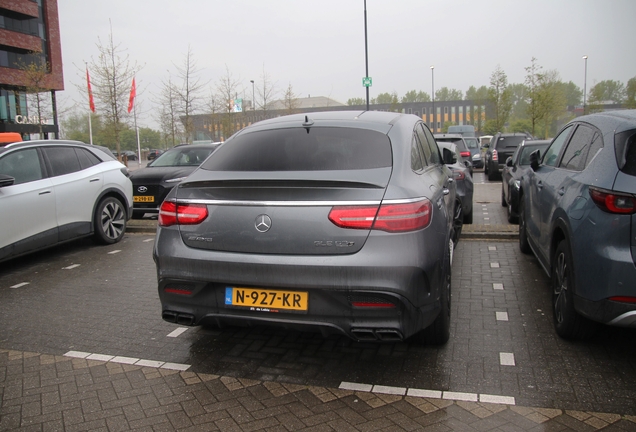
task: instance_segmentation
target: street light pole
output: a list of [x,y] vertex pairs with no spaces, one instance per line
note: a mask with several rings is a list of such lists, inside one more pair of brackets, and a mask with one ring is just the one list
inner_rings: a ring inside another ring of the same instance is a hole
[[253,97],[252,102],[253,110],[254,112],[256,107],[255,100],[255,95],[254,88],[255,82],[254,80],[250,80],[250,81],[252,85],[253,93]]
[[587,62],[588,56],[586,55],[585,54],[582,58],[584,59],[585,68],[584,81],[584,111],[583,113],[585,116],[586,112],[586,91],[587,71]]
[[[367,17],[366,0],[364,0],[364,20],[365,42],[365,60],[366,72],[365,77],[369,78],[368,63],[368,53],[367,30]],[[369,86],[366,86],[366,110],[369,111]]]
[[434,79],[434,65],[430,66],[430,67],[432,75],[432,101],[433,121],[433,133],[437,132],[436,131],[436,119],[435,104],[435,100]]

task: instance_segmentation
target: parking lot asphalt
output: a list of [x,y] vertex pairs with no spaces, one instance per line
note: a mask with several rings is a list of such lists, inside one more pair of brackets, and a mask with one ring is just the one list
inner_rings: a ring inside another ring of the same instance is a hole
[[518,252],[515,227],[507,224],[500,202],[500,183],[483,181],[483,173],[476,173],[474,226],[466,226],[454,257],[451,341],[443,347],[429,347],[407,342],[381,344],[357,343],[341,337],[264,328],[188,328],[162,322],[151,253],[156,220],[131,221],[129,232],[121,243],[103,248],[81,241],[0,265],[0,430],[220,430],[224,431],[443,430],[636,430],[636,350],[633,329],[602,328],[590,342],[567,342],[556,337],[552,328],[548,280],[534,258]]

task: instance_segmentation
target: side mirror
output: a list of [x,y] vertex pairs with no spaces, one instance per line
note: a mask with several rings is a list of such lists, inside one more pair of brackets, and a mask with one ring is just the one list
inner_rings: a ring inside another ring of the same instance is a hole
[[13,185],[15,181],[14,177],[8,176],[10,175],[0,174],[0,187],[4,187]]
[[448,149],[444,148],[443,150],[443,154],[444,164],[449,165],[455,164],[457,161],[457,157],[456,153],[453,152]]
[[540,150],[536,150],[530,154],[530,165],[534,172],[535,171],[537,170],[539,166],[540,156]]
[[505,166],[506,165],[508,167],[512,167],[513,165],[512,157],[508,157],[506,160]]

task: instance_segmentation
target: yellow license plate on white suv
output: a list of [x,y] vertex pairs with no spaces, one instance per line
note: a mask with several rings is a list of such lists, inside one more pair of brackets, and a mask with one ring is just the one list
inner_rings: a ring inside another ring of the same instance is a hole
[[247,307],[254,311],[275,312],[279,310],[300,311],[308,311],[308,292],[298,291],[290,291],[263,289],[235,287],[226,287],[225,298],[225,305],[230,306]]

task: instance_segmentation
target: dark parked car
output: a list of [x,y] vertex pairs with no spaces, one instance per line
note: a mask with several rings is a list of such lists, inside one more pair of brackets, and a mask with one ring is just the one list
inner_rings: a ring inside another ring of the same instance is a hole
[[519,192],[522,178],[530,169],[530,154],[538,149],[542,154],[551,142],[548,140],[528,140],[522,142],[517,148],[513,156],[508,158],[502,172],[502,206],[507,207],[508,222],[513,223],[517,223],[518,219],[519,199]]
[[93,235],[98,242],[110,245],[121,240],[125,234],[126,224],[132,212],[132,186],[127,168],[113,157],[111,152],[104,147],[85,144],[77,141],[55,140],[36,140],[10,144],[0,149],[0,261],[9,259],[76,239]]
[[418,116],[376,111],[340,111],[286,116],[259,122],[245,128],[226,141],[208,160],[169,193],[161,208],[154,250],[163,320],[184,325],[268,325],[343,334],[360,341],[398,341],[417,335],[428,343],[445,343],[449,337],[453,212],[456,185],[429,129]]
[[162,151],[164,150],[154,149],[153,149],[148,152],[147,159],[148,160],[150,161],[155,159],[164,152]]
[[467,161],[464,161],[457,146],[453,143],[437,141],[444,160],[453,173],[453,177],[456,183],[456,202],[454,214],[456,243],[459,240],[463,224],[472,224],[473,220],[473,204],[474,186],[472,177],[469,170]]
[[558,335],[565,338],[582,338],[591,333],[593,320],[604,324],[636,328],[636,109],[593,114],[577,118],[565,126],[539,158],[536,151],[531,154],[532,171],[523,179],[521,187],[519,242],[521,250],[526,253],[533,252],[551,279],[554,323]]
[[186,144],[180,145],[163,153],[144,168],[133,171],[131,175],[134,196],[133,219],[141,219],[146,214],[158,215],[159,207],[170,190],[179,182],[192,173],[221,143],[212,143],[210,144]]
[[481,161],[481,156],[479,150],[478,142],[476,138],[465,137],[459,134],[435,134],[434,136],[437,142],[449,142],[455,144],[458,148],[463,159],[470,162],[469,169],[472,177],[474,164],[473,163],[473,155],[479,155],[477,159],[478,163]]
[[532,139],[529,134],[521,133],[497,133],[491,140],[487,147],[485,155],[484,166],[485,173],[490,181],[499,180],[506,160],[512,155],[521,142]]

